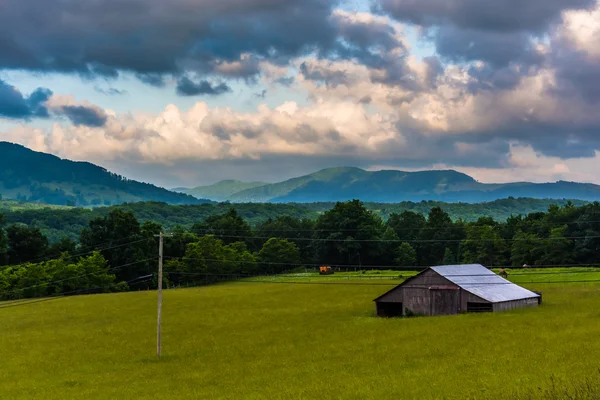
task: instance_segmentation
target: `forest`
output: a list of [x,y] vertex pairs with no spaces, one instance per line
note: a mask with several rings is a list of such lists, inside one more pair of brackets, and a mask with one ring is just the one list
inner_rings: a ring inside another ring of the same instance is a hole
[[38,227],[8,222],[5,217],[0,217],[0,299],[14,299],[96,291],[121,291],[150,287],[155,284],[158,249],[156,235],[165,230],[168,235],[164,238],[165,286],[210,282],[213,277],[235,275],[274,274],[327,264],[341,269],[418,269],[433,265],[459,263],[480,263],[489,267],[498,267],[531,265],[539,267],[597,265],[597,255],[600,250],[600,203],[596,202],[578,207],[568,201],[564,206],[550,205],[546,211],[508,217],[505,221],[496,221],[490,217],[481,217],[474,221],[454,220],[439,206],[432,207],[426,215],[406,210],[400,213],[392,213],[386,220],[367,208],[361,201],[339,202],[315,219],[286,215],[269,218],[253,226],[233,208],[197,221],[189,227],[175,226],[168,229],[156,222],[147,220],[141,223],[131,210],[113,207],[106,215],[91,218],[76,240],[66,237],[52,244]]
[[[172,229],[179,226],[189,230],[195,223],[209,217],[221,214],[232,208],[253,228],[267,221],[282,216],[291,216],[296,218],[316,220],[320,215],[334,207],[335,203],[292,203],[280,204],[258,203],[218,203],[190,205],[171,205],[160,202],[143,202],[127,203],[118,206],[90,208],[49,206],[28,202],[0,201],[0,213],[3,213],[8,224],[20,223],[39,228],[52,244],[66,237],[78,242],[81,230],[94,218],[107,216],[114,208],[132,212],[141,223],[148,221],[159,223],[165,229]],[[577,207],[588,203],[584,201],[520,198],[507,198],[485,203],[447,203],[432,201],[389,203],[363,203],[366,208],[387,221],[391,215],[411,211],[426,216],[433,207],[440,207],[455,221],[459,219],[469,222],[477,221],[481,217],[490,217],[497,221],[504,221],[512,215],[525,215],[535,212],[547,211],[550,205],[558,205],[573,204]]]

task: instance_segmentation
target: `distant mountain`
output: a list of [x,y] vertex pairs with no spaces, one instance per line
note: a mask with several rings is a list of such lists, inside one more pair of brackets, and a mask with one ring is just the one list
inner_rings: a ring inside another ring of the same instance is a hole
[[[266,184],[241,190],[232,194],[220,196],[218,201],[245,202],[296,202],[300,203],[342,201],[353,199],[359,199],[366,202],[376,202],[389,203],[405,201],[419,202],[425,200],[475,203],[495,200],[510,197],[524,197],[542,199],[577,199],[591,201],[600,200],[600,186],[592,184],[560,181],[553,183],[540,183],[520,182],[501,184],[490,184],[480,183],[468,175],[452,170],[444,170],[409,172],[392,170],[368,171],[351,167],[326,169],[307,175],[272,184]],[[201,192],[207,198],[218,200],[207,192]]]
[[6,142],[0,142],[0,194],[3,198],[62,205],[94,206],[120,204],[125,202],[156,201],[172,204],[196,204],[209,202],[181,193],[177,193],[149,184],[127,179],[88,162],[76,162],[59,158],[52,155],[34,151],[22,146]]
[[188,194],[198,198],[208,198],[215,201],[224,201],[234,194],[246,190],[256,188],[268,184],[264,182],[244,182],[236,180],[224,180],[208,186],[200,186],[193,188],[178,188],[172,189],[175,191]]

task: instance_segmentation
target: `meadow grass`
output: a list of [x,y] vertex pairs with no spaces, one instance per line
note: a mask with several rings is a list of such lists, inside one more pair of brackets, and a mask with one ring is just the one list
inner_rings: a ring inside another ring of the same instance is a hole
[[163,338],[163,358],[156,359],[156,291],[71,297],[9,308],[0,308],[0,398],[7,399],[272,399],[523,399],[569,398],[592,399],[598,392],[600,348],[600,284],[535,284],[527,287],[545,293],[542,307],[495,314],[471,314],[442,317],[387,319],[374,317],[374,298],[390,288],[373,285],[300,285],[260,282],[236,282],[199,288],[164,291]]

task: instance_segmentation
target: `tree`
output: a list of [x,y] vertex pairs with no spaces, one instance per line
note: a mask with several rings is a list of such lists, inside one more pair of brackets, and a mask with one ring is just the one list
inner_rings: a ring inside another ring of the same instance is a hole
[[226,246],[223,241],[210,235],[200,237],[196,242],[187,245],[186,253],[183,260],[186,266],[186,271],[191,273],[218,274],[222,275],[244,273],[253,273],[256,269],[256,262],[255,258],[247,249],[244,242],[236,242]]
[[565,238],[566,226],[551,229],[550,235],[548,239],[541,242],[538,247],[540,248],[540,256],[534,263],[538,265],[561,265],[574,263],[573,245],[573,241]]
[[5,217],[1,212],[0,214],[0,265],[5,265],[8,260],[8,239],[5,232],[3,228],[6,222]]
[[251,237],[251,227],[237,212],[234,208],[230,208],[226,213],[206,218],[204,222],[192,225],[192,233],[199,235],[214,235],[220,238],[226,245],[238,241],[250,241]]
[[409,211],[405,211],[400,214],[395,213],[391,214],[386,224],[395,231],[398,238],[405,241],[418,239],[420,232],[427,222],[425,218],[422,214]]
[[45,256],[48,249],[48,240],[41,232],[39,228],[31,227],[21,224],[14,224],[8,227],[7,232],[8,244],[9,248],[8,255],[10,264],[18,264],[42,258]]
[[443,260],[443,264],[446,265],[451,265],[455,263],[456,262],[455,257],[451,250],[448,248],[446,248]]
[[511,264],[516,267],[520,267],[526,264],[534,264],[541,258],[542,250],[540,247],[541,242],[539,237],[535,234],[525,233],[522,231],[518,231],[514,236],[511,248]]
[[261,266],[261,271],[276,273],[288,270],[299,265],[301,261],[300,253],[297,247],[294,243],[284,239],[270,238],[263,246],[257,255],[257,259]]
[[398,247],[400,241],[396,233],[392,228],[388,226],[385,230],[382,236],[382,242],[380,243],[381,249],[381,255],[378,261],[383,265],[392,265],[395,260],[395,251]]
[[154,238],[143,235],[139,222],[132,213],[118,209],[112,209],[107,216],[95,218],[90,221],[88,227],[82,230],[80,237],[80,242],[83,250],[88,251],[99,248],[102,254],[113,268],[119,268],[116,273],[118,281],[128,281],[148,273],[154,266],[155,261],[139,262],[143,260],[149,259],[158,254]]
[[285,215],[267,219],[265,222],[258,224],[254,230],[257,239],[253,241],[253,249],[260,250],[266,241],[272,238],[287,238],[295,244],[300,252],[303,260],[311,263],[314,256],[312,244],[310,240],[303,240],[311,237],[315,225],[314,221],[306,218],[302,219],[291,216]]
[[466,226],[466,238],[462,243],[461,247],[463,254],[462,260],[466,263],[478,263],[491,266],[503,266],[507,264],[508,253],[506,244],[504,240],[501,236],[495,223],[491,225],[486,225],[479,223]]
[[424,266],[439,265],[443,260],[446,248],[450,245],[459,246],[460,240],[464,238],[464,228],[462,223],[454,224],[448,214],[439,207],[434,207],[429,211],[427,222],[423,228],[419,236],[419,241],[417,249],[418,261],[420,265]]
[[60,241],[53,243],[49,248],[47,253],[49,257],[53,257],[54,258],[59,257],[63,253],[69,253],[73,254],[75,252],[77,245],[74,241],[67,237],[63,237]]
[[381,246],[379,241],[384,233],[384,224],[380,217],[365,208],[364,204],[359,199],[346,202],[338,202],[331,210],[327,211],[318,217],[315,227],[315,239],[314,244],[318,262],[336,265],[356,264],[357,253],[361,256],[362,263],[367,265],[375,263],[381,255]]
[[402,242],[395,251],[396,255],[395,259],[396,265],[401,266],[415,266],[417,259],[417,254],[414,248],[407,242]]

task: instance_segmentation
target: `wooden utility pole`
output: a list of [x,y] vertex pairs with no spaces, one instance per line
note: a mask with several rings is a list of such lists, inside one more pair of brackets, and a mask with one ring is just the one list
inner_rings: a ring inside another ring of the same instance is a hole
[[160,232],[159,237],[159,249],[158,272],[158,299],[157,322],[157,356],[160,357],[161,355],[161,331],[162,297],[162,291],[163,269],[163,234],[164,233]]

